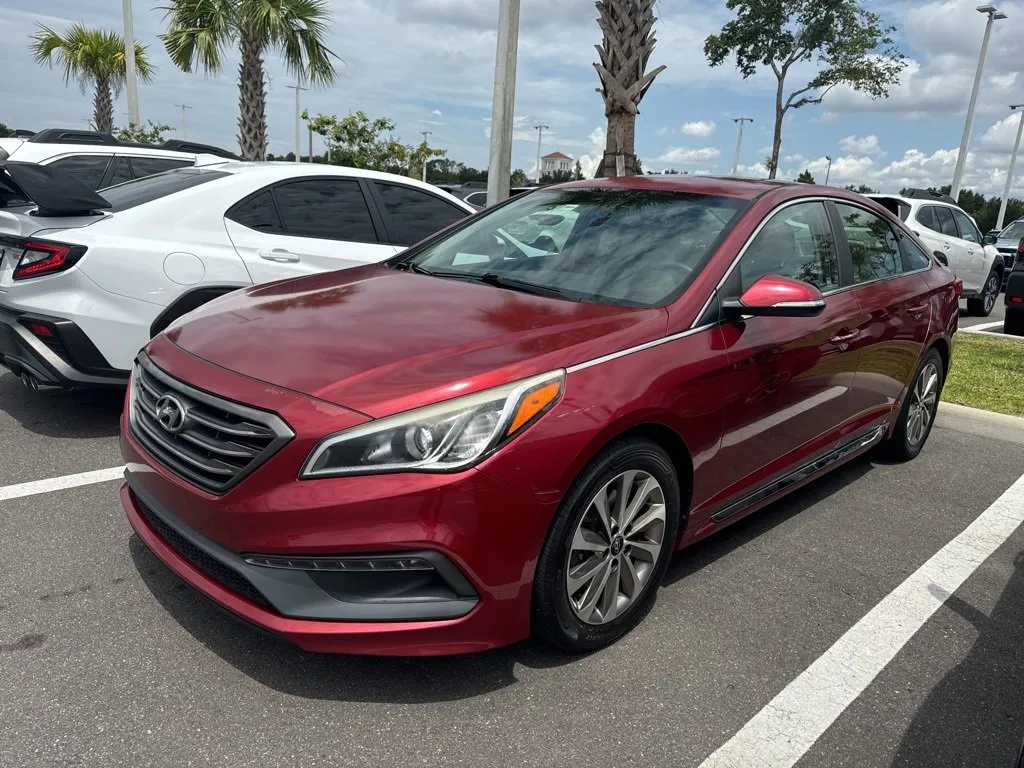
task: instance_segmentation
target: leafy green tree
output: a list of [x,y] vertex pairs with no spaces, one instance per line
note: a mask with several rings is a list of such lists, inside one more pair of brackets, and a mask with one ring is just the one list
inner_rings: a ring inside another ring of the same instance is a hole
[[874,193],[877,191],[869,186],[863,184],[857,185],[850,184],[844,187],[844,189],[862,194],[869,194]]
[[390,135],[396,126],[390,118],[382,117],[371,120],[362,110],[341,118],[336,116],[319,114],[311,118],[307,110],[301,114],[313,132],[323,137],[327,148],[327,155],[331,163],[364,169],[394,172],[402,172],[407,166],[412,149]]
[[573,174],[573,180],[584,180],[584,175],[582,169],[581,163],[579,159],[577,159],[574,167]]
[[[879,15],[866,9],[856,0],[727,0],[726,7],[736,12],[736,17],[725,24],[720,33],[710,35],[705,42],[704,51],[710,66],[720,66],[732,55],[743,78],[751,77],[762,67],[770,67],[776,79],[775,120],[772,151],[767,161],[769,178],[776,178],[780,152],[783,120],[789,110],[821,103],[826,94],[836,85],[843,84],[876,98],[884,98],[898,82],[906,63],[891,37],[896,28],[883,26]],[[804,70],[810,64],[817,74],[787,93],[786,79],[795,65]]]
[[409,151],[408,158],[408,175],[413,178],[422,178],[423,174],[424,163],[426,163],[428,172],[427,174],[428,180],[432,178],[430,175],[430,162],[435,159],[443,158],[447,154],[446,150],[431,147],[425,140]]
[[574,180],[575,178],[573,171],[564,170],[560,170],[542,174],[540,181],[541,185],[550,184],[562,183]]
[[795,180],[797,183],[816,184],[815,180],[813,176],[809,171],[809,169],[806,169],[800,173]]
[[510,186],[513,187],[522,187],[527,185],[528,181],[525,171],[521,169],[517,169],[511,173]]
[[248,160],[260,160],[265,156],[267,140],[264,58],[268,51],[275,50],[280,52],[287,69],[292,75],[313,86],[327,85],[334,81],[336,74],[332,58],[337,58],[325,45],[329,12],[327,0],[170,0],[170,5],[164,8],[169,20],[168,32],[160,36],[172,61],[186,73],[200,66],[206,73],[217,73],[222,70],[227,46],[238,44],[241,60],[239,71],[239,142],[243,157]]
[[163,133],[174,130],[172,126],[148,120],[146,126],[131,124],[126,127],[119,127],[114,129],[113,134],[119,141],[139,143],[157,144],[163,142]]
[[5,138],[13,135],[13,130],[9,128],[4,123],[0,123],[0,138]]
[[[77,81],[83,93],[90,87],[94,90],[92,123],[96,130],[110,132],[113,128],[113,100],[120,92],[125,83],[126,73],[125,43],[121,35],[108,30],[89,29],[80,24],[73,24],[63,35],[48,27],[40,25],[38,31],[31,36],[30,48],[37,64],[62,67],[65,82]],[[155,71],[146,52],[146,47],[136,43],[135,48],[136,69],[140,80],[149,83]]]

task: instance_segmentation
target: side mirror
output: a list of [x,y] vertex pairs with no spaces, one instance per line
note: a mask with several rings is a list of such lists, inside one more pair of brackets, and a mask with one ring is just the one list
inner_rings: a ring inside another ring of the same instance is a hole
[[984,236],[984,244],[994,245],[998,240],[999,231],[991,231]]
[[946,255],[941,251],[937,250],[933,252],[933,255],[939,263],[943,265],[948,267],[948,259]]
[[759,316],[802,317],[810,317],[818,315],[825,309],[826,303],[820,291],[814,286],[805,282],[776,275],[768,275],[759,279],[738,298],[722,301],[722,309],[727,317],[734,319],[744,315]]

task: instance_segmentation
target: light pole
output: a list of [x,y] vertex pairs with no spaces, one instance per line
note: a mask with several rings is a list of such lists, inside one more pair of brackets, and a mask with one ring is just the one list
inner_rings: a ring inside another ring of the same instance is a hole
[[173,106],[181,108],[181,137],[183,140],[187,139],[186,122],[186,110],[192,108],[192,105],[182,104]]
[[988,4],[976,7],[978,11],[988,16],[978,62],[975,78],[966,116],[965,123],[951,187],[950,195],[954,201],[958,200],[972,128],[974,112],[980,88],[991,31],[994,21],[1007,18],[1006,14],[998,10],[994,5]]
[[[425,153],[423,161],[422,176],[422,180],[425,184],[427,181],[427,168],[428,158]],[[425,130],[420,133],[424,138],[424,143],[425,149],[427,144],[427,137],[433,133],[429,130]]]
[[545,124],[541,123],[533,127],[538,131],[537,157],[536,162],[536,180],[539,187],[541,180],[541,150],[543,131],[550,128]]
[[1005,215],[1016,162],[1017,155],[1024,130],[1024,104],[1010,105],[1011,111],[1020,109],[1021,111],[1015,142],[1011,154],[1010,162],[1008,170],[996,225],[996,229],[1001,231],[1003,228]]
[[123,14],[126,74],[126,85],[129,119],[129,125],[136,125],[140,124],[137,83],[137,70],[135,56],[135,45],[133,27],[132,0],[123,0]]
[[736,176],[738,172],[738,167],[740,162],[744,123],[753,122],[753,118],[740,117],[738,118],[733,118],[733,122],[738,123],[738,133],[732,175]]
[[492,115],[488,172],[487,204],[491,206],[507,199],[509,194],[517,59],[520,0],[500,0],[499,9],[496,60],[492,104]]
[[309,89],[302,87],[300,83],[296,83],[296,85],[290,85],[286,87],[295,90],[295,162],[301,162],[301,137],[300,116],[301,112],[300,103],[300,92]]
[[828,163],[825,181],[824,183],[827,187],[829,181],[831,165],[833,160],[830,156],[826,156]]

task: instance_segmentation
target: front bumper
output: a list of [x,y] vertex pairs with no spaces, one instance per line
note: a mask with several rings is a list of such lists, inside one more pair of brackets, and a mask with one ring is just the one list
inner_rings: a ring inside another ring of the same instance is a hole
[[[71,321],[53,316],[21,312],[0,305],[0,362],[17,375],[27,375],[42,385],[70,389],[80,387],[124,387],[129,372],[112,369],[85,334]],[[33,333],[29,328],[33,321],[49,329],[51,335],[42,337]]]

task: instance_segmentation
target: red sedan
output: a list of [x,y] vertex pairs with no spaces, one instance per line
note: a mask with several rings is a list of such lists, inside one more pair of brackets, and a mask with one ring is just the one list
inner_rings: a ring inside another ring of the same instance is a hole
[[218,299],[176,323],[147,346],[134,369],[121,433],[128,478],[120,494],[132,526],[157,556],[194,587],[241,618],[310,650],[370,654],[444,654],[483,650],[535,635],[573,652],[615,642],[649,611],[673,551],[688,546],[873,447],[910,460],[923,448],[934,420],[957,326],[959,284],[899,220],[861,196],[834,188],[725,179],[636,177],[548,187],[462,221],[386,263],[259,286]]

